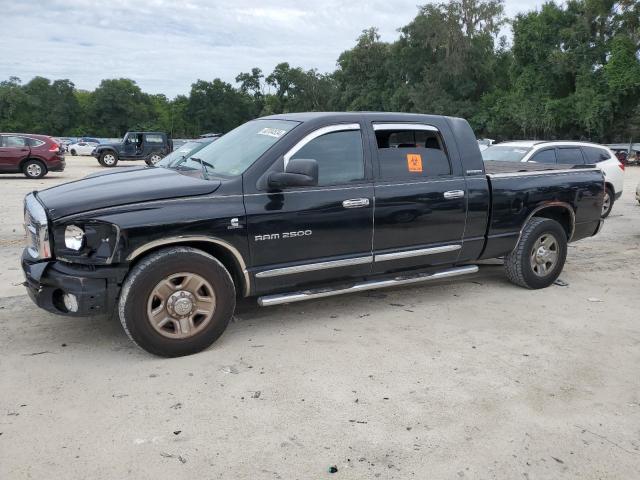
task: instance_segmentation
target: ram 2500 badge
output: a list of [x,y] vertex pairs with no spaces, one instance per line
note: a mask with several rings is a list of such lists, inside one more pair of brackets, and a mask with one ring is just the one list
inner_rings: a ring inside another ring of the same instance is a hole
[[28,244],[22,259],[28,293],[38,306],[55,313],[80,316],[116,311],[127,334],[142,348],[162,356],[188,355],[208,347],[223,333],[234,311],[237,297],[254,297],[264,306],[379,288],[448,278],[477,272],[477,260],[503,257],[507,277],[518,286],[534,289],[550,286],[562,271],[569,243],[598,233],[604,190],[603,174],[596,168],[564,169],[532,164],[484,165],[474,134],[465,120],[440,116],[386,113],[302,113],[265,117],[244,124],[172,168],[146,168],[91,177],[30,194],[24,199]]

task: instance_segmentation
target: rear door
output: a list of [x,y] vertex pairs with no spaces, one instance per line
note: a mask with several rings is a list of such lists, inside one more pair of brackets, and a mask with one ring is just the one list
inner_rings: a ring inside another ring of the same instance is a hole
[[371,252],[373,223],[373,188],[368,150],[365,146],[360,123],[327,125],[312,131],[293,146],[279,161],[286,165],[289,160],[299,158],[316,159],[319,170],[319,185],[311,187],[291,187],[272,193],[248,193],[244,197],[247,216],[251,257],[251,272],[254,276],[257,293],[290,288],[327,280],[338,280],[366,275],[371,272],[372,258]]
[[466,184],[460,164],[451,159],[441,131],[434,125],[411,123],[372,123],[375,136],[377,167],[375,186],[374,242],[374,271],[378,273],[420,266],[427,266],[455,262],[461,250],[466,218]]
[[28,157],[31,152],[25,137],[12,135],[2,135],[0,138],[0,169],[7,171],[19,171],[20,162]]

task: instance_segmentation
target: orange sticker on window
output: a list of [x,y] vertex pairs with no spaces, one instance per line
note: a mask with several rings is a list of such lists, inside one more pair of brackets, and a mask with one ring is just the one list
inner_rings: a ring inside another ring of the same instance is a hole
[[409,172],[423,172],[422,159],[420,154],[407,154],[407,163]]

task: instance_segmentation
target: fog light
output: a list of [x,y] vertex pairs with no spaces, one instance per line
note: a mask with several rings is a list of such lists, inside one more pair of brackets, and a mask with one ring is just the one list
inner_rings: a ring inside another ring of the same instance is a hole
[[78,301],[76,296],[72,294],[66,292],[63,296],[63,302],[66,309],[70,312],[74,313],[78,311]]

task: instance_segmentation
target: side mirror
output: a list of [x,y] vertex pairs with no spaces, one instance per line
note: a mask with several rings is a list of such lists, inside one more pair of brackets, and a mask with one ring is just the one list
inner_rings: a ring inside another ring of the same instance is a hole
[[288,163],[284,172],[275,172],[270,174],[268,180],[269,187],[278,189],[286,187],[315,186],[318,184],[318,165],[316,160],[312,159],[291,159]]

